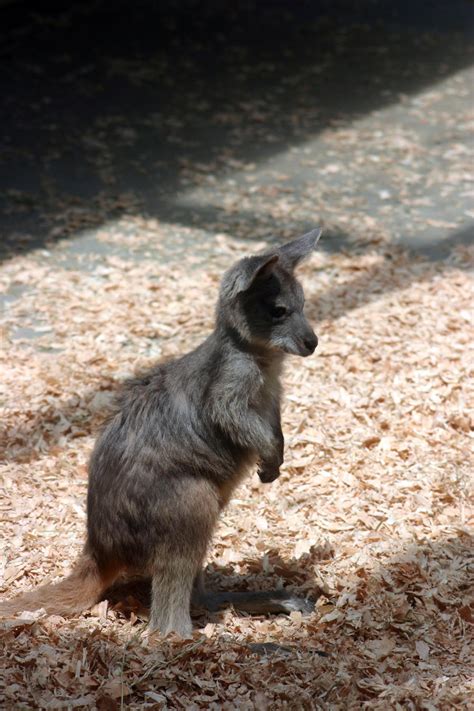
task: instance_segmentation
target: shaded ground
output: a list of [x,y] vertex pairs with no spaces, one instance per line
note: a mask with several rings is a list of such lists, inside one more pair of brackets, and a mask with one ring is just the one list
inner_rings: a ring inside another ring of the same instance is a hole
[[[51,243],[124,214],[145,216],[176,226],[166,238],[151,237],[147,246],[172,255],[191,244],[214,250],[216,232],[227,231],[252,240],[296,230],[321,220],[337,234],[351,229],[381,233],[409,245],[428,249],[435,241],[466,239],[472,233],[471,194],[463,187],[469,164],[469,74],[472,61],[472,3],[457,1],[447,13],[443,2],[399,3],[371,2],[301,3],[297,8],[281,3],[242,3],[224,12],[218,3],[115,4],[113,12],[107,3],[71,3],[67,10],[35,13],[24,2],[4,9],[2,97],[2,234],[5,252]],[[76,242],[68,248],[72,255],[104,251],[93,230],[86,243]],[[141,252],[134,239],[133,222],[114,231],[127,252]],[[199,228],[191,239],[181,227]],[[333,248],[348,240],[343,234]]]
[[[285,425],[288,447],[284,476],[269,488],[251,479],[238,492],[220,526],[207,570],[213,587],[264,588],[279,583],[309,594],[322,587],[326,591],[311,618],[246,619],[233,613],[197,618],[194,642],[141,642],[143,607],[133,596],[114,611],[104,605],[77,620],[35,619],[2,623],[0,705],[6,708],[259,708],[318,709],[375,708],[466,709],[472,692],[472,460],[472,258],[473,212],[472,135],[472,2],[338,2],[240,4],[223,12],[218,3],[114,3],[80,3],[37,11],[21,1],[0,9],[3,107],[0,165],[1,299],[5,307],[1,335],[3,449],[1,518],[6,543],[0,559],[2,597],[64,573],[80,548],[83,534],[86,465],[95,432],[119,380],[162,356],[175,355],[197,344],[210,329],[219,274],[237,257],[321,223],[325,229],[320,251],[302,271],[309,312],[321,342],[314,359],[288,361]],[[250,645],[282,645],[267,658]]]

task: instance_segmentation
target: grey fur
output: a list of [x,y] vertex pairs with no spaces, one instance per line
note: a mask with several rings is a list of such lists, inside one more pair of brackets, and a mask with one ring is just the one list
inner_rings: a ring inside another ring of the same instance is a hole
[[313,250],[321,231],[314,230],[301,238],[265,254],[242,259],[224,275],[217,304],[215,330],[198,348],[177,360],[161,364],[125,385],[117,409],[99,437],[91,458],[88,497],[88,534],[85,552],[94,559],[104,579],[108,570],[136,572],[152,575],[151,629],[188,635],[191,631],[190,602],[194,582],[198,577],[219,514],[243,476],[258,462],[260,479],[265,483],[277,479],[283,459],[284,443],[280,420],[280,375],[284,356],[288,353],[304,356],[312,354],[318,341],[303,312],[304,300],[302,288],[293,275],[293,268]]

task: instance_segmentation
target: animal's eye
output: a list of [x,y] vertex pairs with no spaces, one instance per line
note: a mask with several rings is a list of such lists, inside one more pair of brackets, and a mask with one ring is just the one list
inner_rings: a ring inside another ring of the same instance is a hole
[[287,314],[287,310],[285,307],[281,306],[273,306],[270,311],[271,313],[272,318],[279,319],[283,317]]

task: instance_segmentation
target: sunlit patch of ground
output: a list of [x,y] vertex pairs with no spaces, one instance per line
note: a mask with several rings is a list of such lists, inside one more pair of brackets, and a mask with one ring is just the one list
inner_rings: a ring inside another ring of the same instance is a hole
[[[75,619],[29,617],[1,622],[4,708],[239,708],[421,708],[465,708],[472,687],[473,559],[472,516],[472,384],[471,259],[468,248],[458,247],[445,263],[432,263],[389,247],[382,252],[366,246],[352,255],[317,253],[301,270],[309,312],[321,341],[314,358],[286,361],[284,427],[288,444],[282,477],[272,485],[261,485],[254,474],[238,491],[220,523],[208,561],[209,586],[260,589],[282,583],[306,594],[324,589],[313,615],[251,619],[229,611],[219,616],[198,617],[193,641],[142,640],[143,618],[139,604],[130,616],[104,605]],[[221,271],[244,252],[243,242],[222,236],[214,260],[201,267],[159,265],[154,259],[135,262],[111,257],[88,273],[57,267],[35,253],[4,262],[0,275],[3,287],[29,287],[8,307],[3,325],[2,375],[2,423],[6,437],[2,470],[2,597],[64,575],[82,546],[85,519],[86,465],[95,432],[118,381],[135,370],[195,346],[212,327],[214,302]],[[34,312],[38,338],[11,337],[20,322]],[[266,655],[252,643],[277,643]],[[120,607],[134,608],[133,598]]]

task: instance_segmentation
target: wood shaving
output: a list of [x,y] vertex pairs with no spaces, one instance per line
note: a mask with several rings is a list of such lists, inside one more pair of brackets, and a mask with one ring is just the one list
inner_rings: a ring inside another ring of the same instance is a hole
[[[255,475],[240,488],[222,518],[207,565],[211,588],[263,589],[282,584],[306,594],[324,588],[313,615],[252,619],[231,612],[197,619],[193,641],[141,639],[144,620],[133,598],[117,609],[104,604],[72,620],[39,615],[1,622],[3,699],[4,708],[162,708],[309,708],[318,703],[334,708],[429,708],[460,708],[472,689],[473,553],[471,491],[472,396],[469,255],[464,248],[451,263],[430,263],[394,249],[388,259],[369,251],[356,257],[319,252],[301,270],[309,314],[321,339],[315,358],[288,360],[285,373],[286,401],[284,412],[287,453],[282,477],[270,486],[260,485]],[[220,273],[240,247],[238,242],[226,237],[227,248],[203,269],[145,261],[135,264],[113,259],[87,274],[38,263],[38,255],[18,256],[4,263],[0,276],[5,287],[28,283],[28,290],[7,309],[3,325],[6,347],[2,353],[4,450],[1,513],[5,542],[2,558],[1,592],[8,596],[64,575],[82,546],[85,519],[86,467],[95,432],[119,380],[160,357],[173,356],[195,346],[211,328]],[[48,328],[34,341],[11,338],[19,319],[33,312]],[[256,655],[250,644],[279,644],[286,653]]]

